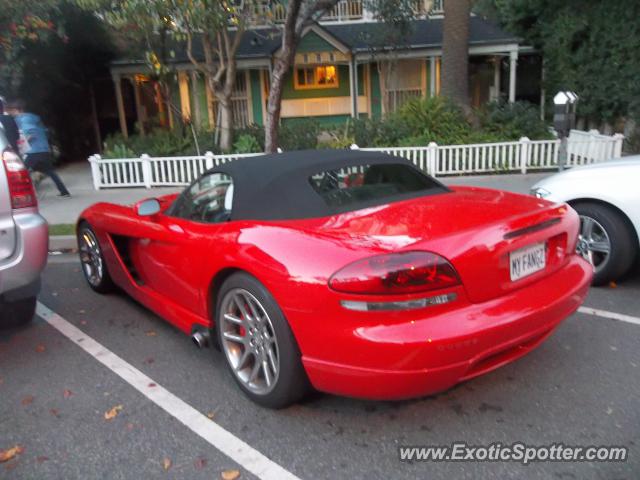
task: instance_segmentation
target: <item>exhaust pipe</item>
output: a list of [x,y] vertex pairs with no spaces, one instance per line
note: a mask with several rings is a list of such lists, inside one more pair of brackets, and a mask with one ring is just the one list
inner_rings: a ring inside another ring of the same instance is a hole
[[201,330],[197,330],[191,335],[192,340],[197,347],[201,349],[208,347],[209,343],[209,332]]

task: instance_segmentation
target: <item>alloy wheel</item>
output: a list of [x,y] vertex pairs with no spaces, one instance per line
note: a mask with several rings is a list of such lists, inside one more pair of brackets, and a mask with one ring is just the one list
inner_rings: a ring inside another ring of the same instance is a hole
[[275,386],[278,380],[280,371],[280,360],[277,340],[274,328],[270,318],[260,301],[247,290],[240,288],[234,288],[225,294],[221,304],[219,325],[223,350],[235,376],[245,387],[255,394],[262,395],[268,394]]
[[603,226],[598,221],[591,217],[580,214],[580,231],[576,251],[593,265],[596,272],[599,272],[606,264],[609,259],[611,250],[611,242],[609,236]]
[[104,273],[104,267],[100,247],[94,233],[88,229],[81,230],[79,246],[80,257],[84,272],[88,282],[94,287],[99,286],[102,281]]

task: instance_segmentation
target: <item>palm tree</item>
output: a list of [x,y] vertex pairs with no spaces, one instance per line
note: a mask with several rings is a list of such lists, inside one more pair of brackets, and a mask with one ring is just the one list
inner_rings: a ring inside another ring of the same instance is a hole
[[471,0],[446,0],[445,7],[443,41],[442,72],[442,94],[456,103],[466,112],[470,113],[468,63],[469,21],[470,16]]

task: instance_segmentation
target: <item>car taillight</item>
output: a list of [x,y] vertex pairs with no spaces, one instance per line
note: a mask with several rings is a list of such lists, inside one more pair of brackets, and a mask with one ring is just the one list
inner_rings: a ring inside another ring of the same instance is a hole
[[402,294],[428,291],[445,288],[460,284],[460,280],[453,266],[444,258],[432,252],[420,251],[405,252],[381,255],[359,260],[346,266],[334,274],[329,281],[330,288],[340,292],[358,294]]
[[13,209],[17,209],[37,206],[37,199],[29,172],[22,161],[19,156],[9,149],[5,149],[2,154],[2,159],[5,167],[12,207]]

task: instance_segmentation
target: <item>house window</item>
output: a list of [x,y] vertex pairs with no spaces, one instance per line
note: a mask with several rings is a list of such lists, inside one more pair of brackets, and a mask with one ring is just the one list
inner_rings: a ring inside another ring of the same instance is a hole
[[297,67],[294,79],[295,89],[301,89],[334,88],[338,87],[338,80],[337,67],[334,65],[324,65],[321,66],[298,68]]

